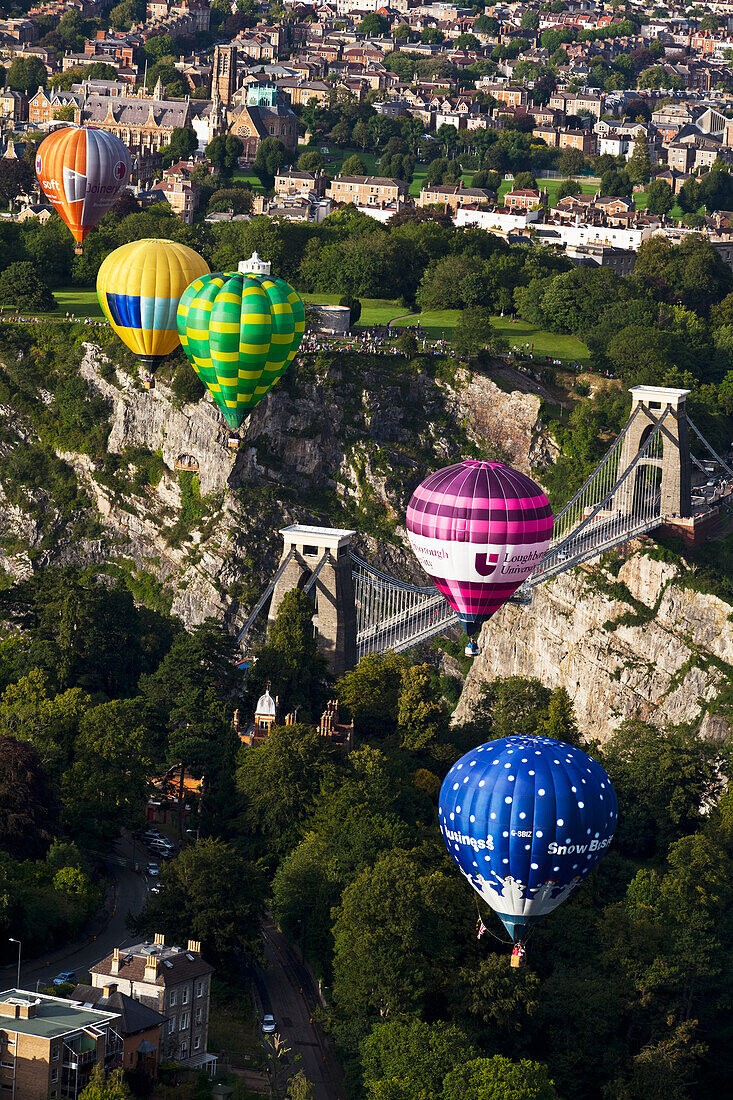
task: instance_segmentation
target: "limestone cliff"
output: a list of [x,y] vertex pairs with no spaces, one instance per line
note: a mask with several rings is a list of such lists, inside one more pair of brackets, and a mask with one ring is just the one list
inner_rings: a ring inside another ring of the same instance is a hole
[[[540,419],[540,398],[530,393],[503,391],[487,378],[455,369],[433,376],[402,360],[332,356],[297,362],[244,424],[239,453],[228,450],[226,426],[208,395],[195,404],[181,404],[164,383],[148,391],[121,369],[114,370],[97,347],[87,343],[79,373],[105,399],[109,410],[108,456],[118,456],[113,471],[83,454],[60,452],[87,493],[98,531],[94,537],[46,525],[41,533],[32,506],[17,506],[0,496],[0,566],[17,577],[56,563],[114,564],[141,590],[155,588],[159,601],[191,625],[212,614],[240,624],[275,568],[280,551],[279,528],[293,522],[314,522],[358,529],[357,549],[401,577],[422,577],[411,555],[405,548],[401,526],[407,499],[418,478],[466,453],[502,456],[524,469],[549,460],[554,450]],[[32,432],[13,409],[6,409],[7,447]],[[149,484],[135,476],[141,453],[161,462],[157,477]],[[53,500],[43,503],[51,513]]]
[[638,717],[656,724],[699,723],[703,736],[726,736],[728,724],[715,711],[715,701],[733,671],[733,607],[714,596],[695,592],[683,585],[681,567],[656,560],[639,543],[615,575],[602,566],[573,570],[534,590],[530,607],[508,604],[484,626],[480,639],[481,652],[470,670],[456,713],[456,720],[469,716],[485,682],[511,675],[537,677],[552,688],[564,687],[573,699],[581,728],[604,741],[625,718]]

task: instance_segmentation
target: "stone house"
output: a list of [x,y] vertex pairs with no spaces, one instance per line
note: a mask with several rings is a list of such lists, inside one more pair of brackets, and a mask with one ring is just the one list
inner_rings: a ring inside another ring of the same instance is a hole
[[156,935],[153,943],[141,942],[127,949],[115,948],[112,954],[90,969],[93,988],[103,988],[113,981],[119,991],[162,1014],[167,1019],[162,1029],[160,1056],[162,1061],[171,1058],[186,1065],[215,1069],[216,1058],[207,1052],[211,976],[213,969],[201,956],[199,942],[188,940],[187,950],[174,946],[165,946],[163,935]]

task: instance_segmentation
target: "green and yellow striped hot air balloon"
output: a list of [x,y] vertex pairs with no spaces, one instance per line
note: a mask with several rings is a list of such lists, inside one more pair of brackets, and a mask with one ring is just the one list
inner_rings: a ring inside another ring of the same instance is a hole
[[195,371],[206,385],[230,428],[235,431],[280,377],[294,358],[304,334],[304,306],[297,292],[284,280],[264,275],[235,272],[206,274],[194,280],[183,293],[177,310],[177,324],[182,346]]

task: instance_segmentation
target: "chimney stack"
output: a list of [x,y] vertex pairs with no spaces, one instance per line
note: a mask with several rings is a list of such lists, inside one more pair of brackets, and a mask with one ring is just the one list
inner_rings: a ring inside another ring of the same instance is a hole
[[187,949],[189,953],[196,954],[200,954],[201,950],[201,945],[200,941],[193,940],[189,939]]
[[111,968],[111,974],[118,974],[120,969],[120,955],[119,948],[114,948],[112,957]]
[[158,933],[154,933],[154,945],[164,945],[165,941],[164,934]]
[[143,981],[152,983],[156,982],[157,978],[158,962],[156,958],[148,956],[146,960]]

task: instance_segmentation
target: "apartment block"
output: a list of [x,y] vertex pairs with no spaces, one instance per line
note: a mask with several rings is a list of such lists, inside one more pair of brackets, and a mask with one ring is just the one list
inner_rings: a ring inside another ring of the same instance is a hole
[[51,1100],[64,1097],[75,1100],[88,1083],[96,1065],[111,1068],[121,1064],[123,1041],[118,1013],[77,1006],[68,1000],[11,988],[0,994],[0,1098],[6,1097],[10,1100]]

